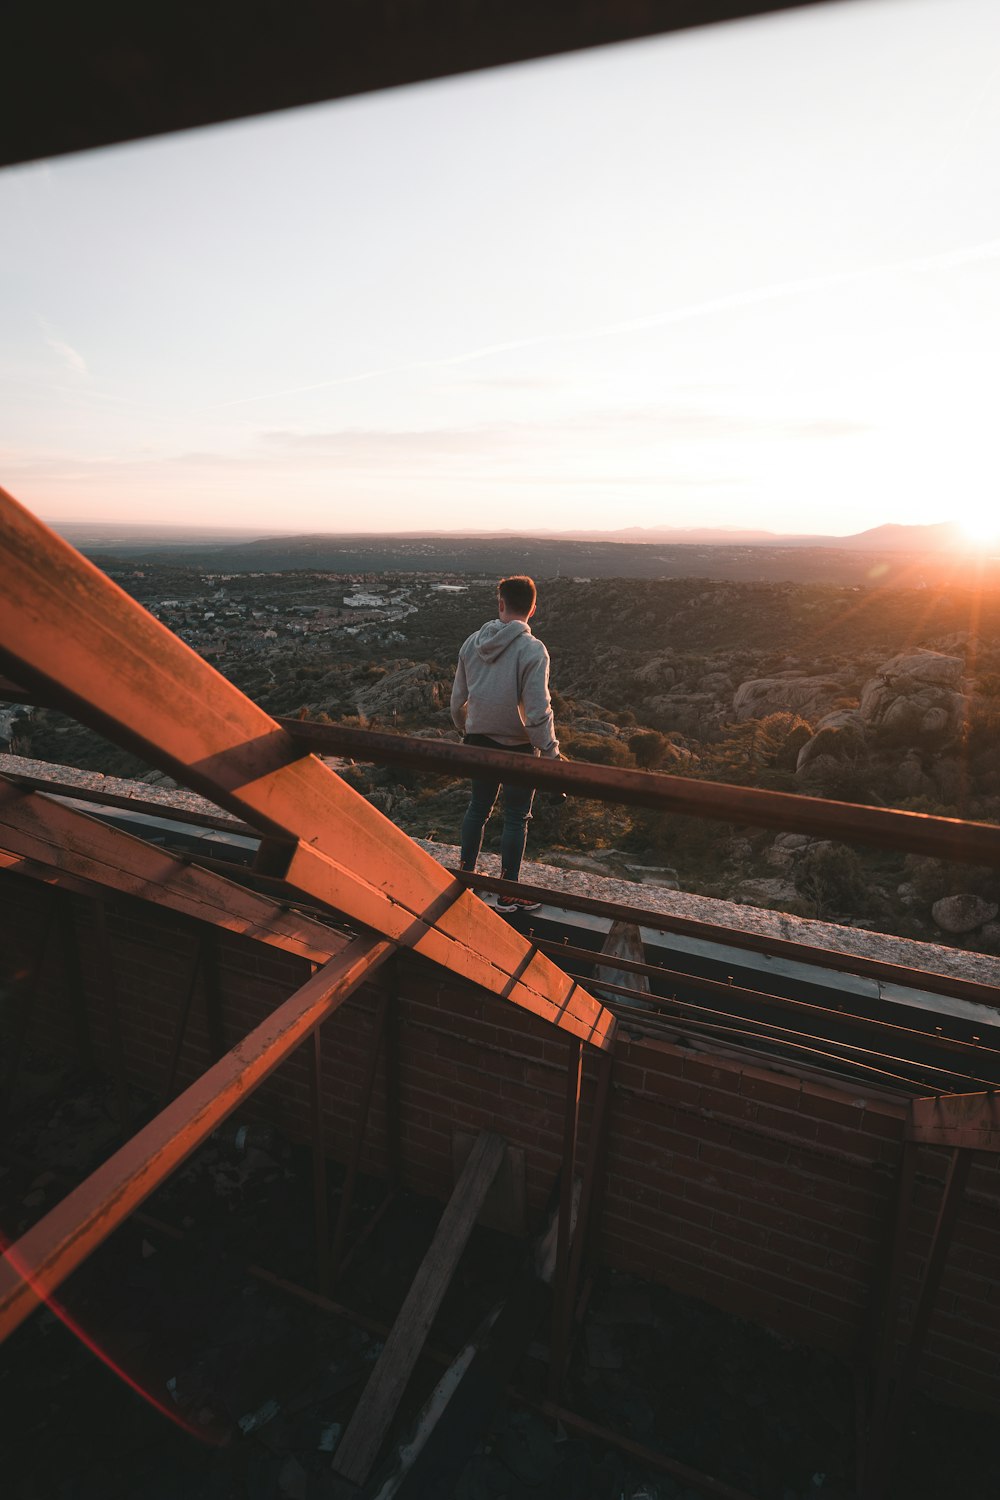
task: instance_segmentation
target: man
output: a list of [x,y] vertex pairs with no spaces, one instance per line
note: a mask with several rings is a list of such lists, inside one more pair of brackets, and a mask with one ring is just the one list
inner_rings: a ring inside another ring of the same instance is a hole
[[[529,623],[536,609],[536,586],[530,577],[514,576],[501,580],[497,588],[498,618],[487,622],[462,644],[451,699],[451,715],[467,744],[559,759],[549,688],[549,653],[531,631]],[[531,786],[504,782],[501,869],[504,880],[518,880],[534,793]],[[501,784],[497,775],[473,776],[471,799],[461,827],[461,870],[475,871],[486,823],[492,812]],[[537,910],[540,904],[523,897],[499,897],[494,905],[500,912],[528,912]]]

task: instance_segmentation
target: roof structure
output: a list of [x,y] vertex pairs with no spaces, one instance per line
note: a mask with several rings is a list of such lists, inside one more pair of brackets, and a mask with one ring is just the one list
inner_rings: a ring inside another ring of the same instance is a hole
[[[581,1269],[584,1229],[598,1214],[617,1023],[613,1011],[537,942],[513,929],[318,759],[315,731],[274,720],[12,498],[0,490],[0,667],[26,699],[59,706],[205,797],[260,835],[256,889],[116,829],[39,791],[0,780],[0,868],[67,891],[110,891],[292,956],[310,968],[311,976],[141,1128],[5,1253],[0,1262],[0,1339],[6,1336],[147,1198],[283,1060],[313,1037],[327,1018],[398,953],[409,953],[551,1030],[567,1050],[550,1394],[558,1391]],[[45,10],[23,6],[11,23],[9,72],[2,162],[20,161],[455,72],[790,6],[710,0],[673,3],[470,6],[457,0],[368,5],[297,2],[279,7],[172,6],[169,27],[159,7],[92,6],[51,34]],[[969,1182],[972,1153],[995,1159],[1000,1145],[994,1086],[957,1091],[944,1082],[927,1098],[905,1077],[905,1106],[869,1094],[861,1102],[871,1141],[899,1133],[898,1190],[882,1319],[871,1335],[870,1463],[860,1489],[871,1500],[885,1492],[889,1459]],[[502,1142],[485,1132],[472,1148],[434,1244],[355,1416],[338,1463],[353,1484],[365,1481],[439,1297],[503,1157]],[[1000,829],[872,809],[848,809],[730,789],[632,782],[621,772],[616,791],[626,800],[696,798],[703,815],[828,831],[1000,865]],[[919,1164],[928,1150],[946,1153],[947,1165],[901,1361],[897,1358]],[[698,1064],[671,1054],[669,1089],[706,1128],[719,1125],[718,1076],[695,1086]],[[582,1190],[577,1201],[578,1134],[585,1053],[596,1067],[594,1110]],[[584,767],[533,768],[533,780],[553,775],[581,795],[596,784]],[[994,1066],[978,1036],[953,1042],[963,1067]],[[837,1144],[822,1144],[815,1147],[847,1174],[873,1164]],[[754,1117],[752,1126],[777,1154],[802,1144]],[[617,974],[627,979],[653,966],[619,956]],[[642,1066],[667,1069],[665,1046]],[[628,987],[604,980],[600,993],[628,995]]]

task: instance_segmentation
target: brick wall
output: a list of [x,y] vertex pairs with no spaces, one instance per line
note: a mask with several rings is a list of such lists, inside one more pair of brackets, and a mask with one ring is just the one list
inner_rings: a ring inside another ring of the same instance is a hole
[[[903,1115],[901,1103],[865,1086],[845,1088],[751,1064],[745,1058],[654,1041],[624,1039],[617,1046],[610,1109],[607,1191],[600,1240],[601,1259],[851,1359],[858,1356],[880,1281],[894,1208]],[[407,1188],[444,1198],[453,1184],[453,1131],[492,1128],[524,1150],[529,1209],[540,1210],[552,1191],[561,1158],[567,1043],[554,1028],[409,957],[399,967],[398,1042],[403,1179]],[[90,1030],[101,1065],[113,1066],[112,990],[116,992],[129,1077],[148,1088],[163,1089],[195,951],[196,929],[150,904],[119,898],[106,907],[115,983],[109,984],[87,899],[73,896]],[[935,1310],[919,1382],[932,1393],[963,1405],[1000,1411],[1000,1183],[997,1157],[976,1160]],[[355,1130],[374,1034],[377,991],[366,986],[322,1028],[325,1143],[332,1157],[346,1159]],[[305,962],[244,938],[218,936],[224,1041],[230,1047],[309,975]],[[30,1044],[63,1050],[73,1042],[73,1017],[56,923],[50,936],[27,1032]],[[1,921],[12,973],[29,971],[51,891],[23,879],[3,876]],[[251,1110],[300,1138],[308,1132],[310,1051],[303,1048],[262,1085]],[[908,1269],[910,1297],[935,1220],[946,1163],[944,1152],[921,1151]],[[195,985],[176,1087],[191,1081],[211,1060],[205,986]],[[363,1166],[377,1175],[388,1170],[383,1058],[379,1060]],[[594,1062],[587,1060],[581,1120],[581,1147],[586,1160],[595,1083]],[[5,1022],[9,1029],[16,1009],[8,1000]]]

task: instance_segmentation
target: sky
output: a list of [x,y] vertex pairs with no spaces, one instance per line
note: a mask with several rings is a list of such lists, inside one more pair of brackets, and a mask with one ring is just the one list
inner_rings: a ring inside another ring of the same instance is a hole
[[888,522],[962,521],[985,534],[1000,524],[997,395],[1000,382],[1000,9],[995,0],[851,0],[296,110],[0,172],[0,483],[44,519],[257,528],[262,532],[712,527],[842,535]]

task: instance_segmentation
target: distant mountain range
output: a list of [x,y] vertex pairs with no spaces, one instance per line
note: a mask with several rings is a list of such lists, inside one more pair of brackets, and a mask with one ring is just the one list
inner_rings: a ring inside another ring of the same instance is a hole
[[267,536],[193,528],[68,523],[55,528],[106,569],[155,565],[217,573],[323,572],[339,578],[387,574],[450,576],[486,580],[513,573],[526,573],[538,578],[606,578],[661,579],[699,577],[738,581],[820,583],[885,588],[946,586],[1000,582],[1000,557],[989,557],[965,543],[956,525],[882,526],[848,537],[771,534],[760,530],[642,528],[568,533],[467,532],[462,534],[422,531],[392,534],[354,533]]
[[[248,528],[224,529],[147,524],[57,521],[50,523],[57,532],[82,550],[110,551],[131,555],[147,550],[178,549],[204,551],[214,548],[297,552],[342,542],[352,549],[363,543],[375,546],[416,542],[502,541],[507,538],[525,538],[525,531],[469,530],[460,532],[429,529],[390,533],[342,531],[304,534],[264,532]],[[943,550],[966,552],[974,549],[955,522],[918,525],[886,524],[847,536],[777,533],[759,529],[640,527],[560,531],[541,529],[531,532],[530,537],[547,543],[580,542],[684,546],[833,548],[847,551],[929,553]]]

